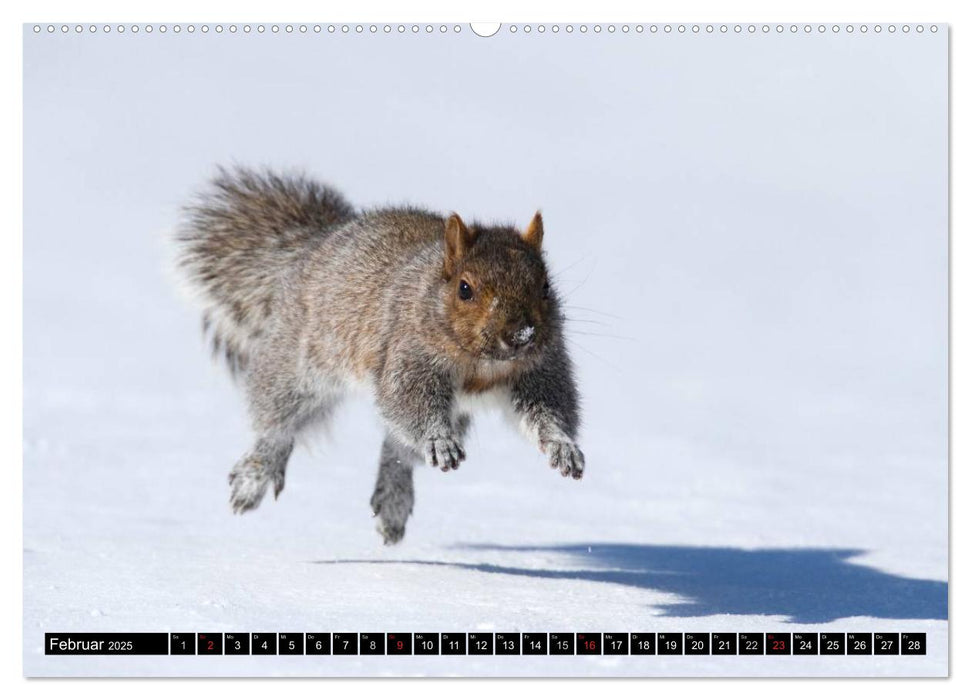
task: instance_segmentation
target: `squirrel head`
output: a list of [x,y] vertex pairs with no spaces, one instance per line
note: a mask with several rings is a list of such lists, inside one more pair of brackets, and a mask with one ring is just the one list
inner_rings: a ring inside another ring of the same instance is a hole
[[538,211],[524,232],[509,227],[468,226],[454,213],[445,221],[443,275],[445,290],[446,316],[454,338],[462,349],[474,358],[507,361],[525,360],[539,353],[552,332],[556,320],[555,303],[542,254],[543,224],[541,215]]

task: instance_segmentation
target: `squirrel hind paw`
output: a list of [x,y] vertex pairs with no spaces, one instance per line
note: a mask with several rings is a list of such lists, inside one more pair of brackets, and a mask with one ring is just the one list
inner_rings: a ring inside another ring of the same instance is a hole
[[250,460],[244,460],[233,469],[229,476],[229,482],[231,490],[230,503],[233,513],[241,514],[258,507],[265,495],[271,480],[274,485],[274,497],[278,497],[283,488],[284,480],[282,473],[269,474],[261,463]]
[[260,482],[249,479],[241,479],[237,478],[233,482],[230,499],[230,504],[234,514],[242,514],[257,507],[264,497],[267,486],[265,481]]
[[382,536],[384,545],[389,546],[399,543],[403,538],[405,531],[405,525],[402,523],[391,523],[379,514],[376,517],[376,530]]

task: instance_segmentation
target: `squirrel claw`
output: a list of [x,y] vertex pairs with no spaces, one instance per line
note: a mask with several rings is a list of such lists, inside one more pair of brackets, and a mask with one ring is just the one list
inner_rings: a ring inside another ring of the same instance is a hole
[[444,472],[457,469],[466,456],[463,447],[452,437],[433,437],[426,441],[424,455],[426,462],[433,467],[438,467]]

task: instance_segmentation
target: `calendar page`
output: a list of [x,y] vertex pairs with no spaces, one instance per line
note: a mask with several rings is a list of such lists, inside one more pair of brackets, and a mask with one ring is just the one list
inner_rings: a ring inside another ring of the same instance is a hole
[[26,676],[946,676],[948,672],[948,24],[887,22],[860,23],[389,23],[28,24],[24,26],[23,374],[24,672]]

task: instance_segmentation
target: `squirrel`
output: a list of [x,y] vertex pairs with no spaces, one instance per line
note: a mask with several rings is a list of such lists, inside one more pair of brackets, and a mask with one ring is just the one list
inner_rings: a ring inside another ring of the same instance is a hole
[[576,441],[580,421],[578,392],[564,338],[564,317],[543,258],[544,221],[538,211],[523,232],[511,226],[465,223],[456,212],[445,216],[411,206],[358,211],[335,189],[300,175],[237,168],[222,169],[185,212],[176,237],[179,269],[203,303],[203,332],[245,390],[256,442],[233,467],[229,476],[231,509],[238,514],[257,507],[272,482],[275,498],[283,491],[286,467],[298,435],[328,419],[350,388],[369,386],[386,428],[371,507],[386,545],[400,542],[414,503],[413,468],[423,461],[446,472],[457,469],[466,456],[462,441],[471,423],[467,400],[478,395],[494,396],[562,475],[581,479],[586,461]]

